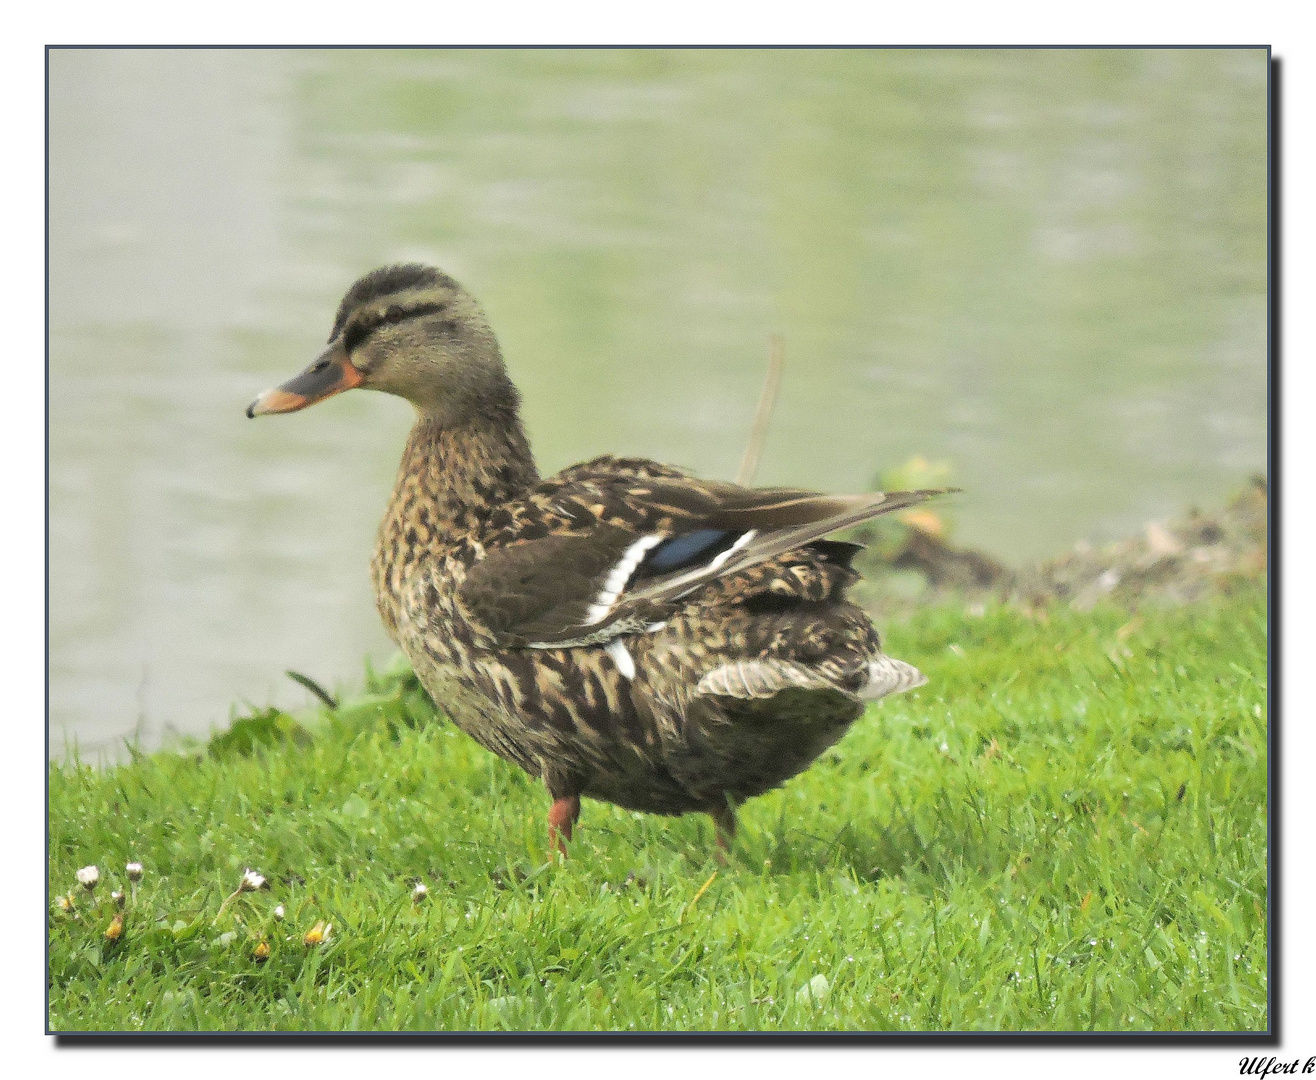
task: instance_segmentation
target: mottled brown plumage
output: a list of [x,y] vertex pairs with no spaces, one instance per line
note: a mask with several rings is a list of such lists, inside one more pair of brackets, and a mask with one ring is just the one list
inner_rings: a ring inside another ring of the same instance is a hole
[[371,566],[380,616],[436,702],[478,743],[543,780],[554,800],[549,827],[559,841],[570,836],[582,794],[642,812],[710,812],[724,844],[734,832],[734,806],[796,775],[845,733],[868,699],[921,684],[917,670],[882,655],[877,633],[863,612],[845,599],[855,546],[823,539],[835,529],[923,500],[935,491],[834,497],[789,489],[750,489],[698,479],[683,471],[647,460],[600,457],[540,481],[517,412],[519,396],[506,375],[495,339],[475,301],[454,280],[428,267],[402,266],[377,270],[352,286],[339,309],[327,350],[304,373],[256,399],[248,414],[291,411],[356,385],[410,399],[418,410]]

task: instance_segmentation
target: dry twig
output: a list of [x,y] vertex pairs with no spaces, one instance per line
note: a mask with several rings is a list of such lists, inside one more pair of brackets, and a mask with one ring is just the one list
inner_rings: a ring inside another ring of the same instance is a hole
[[735,481],[738,485],[749,486],[753,480],[767,435],[767,431],[778,392],[784,363],[784,343],[780,335],[773,334],[770,339],[770,355],[769,368],[757,409],[751,433]]

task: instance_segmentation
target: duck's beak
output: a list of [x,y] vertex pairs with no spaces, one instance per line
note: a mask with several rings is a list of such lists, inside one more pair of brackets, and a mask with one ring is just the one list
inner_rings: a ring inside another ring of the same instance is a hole
[[261,394],[248,406],[246,413],[249,418],[264,414],[292,412],[306,407],[333,395],[360,385],[362,381],[362,374],[351,362],[341,342],[334,342],[308,368],[288,381]]

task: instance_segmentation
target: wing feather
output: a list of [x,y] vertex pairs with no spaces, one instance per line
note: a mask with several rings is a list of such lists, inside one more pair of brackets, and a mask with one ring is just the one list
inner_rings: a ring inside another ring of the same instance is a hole
[[783,488],[749,489],[680,476],[647,476],[629,462],[627,471],[608,477],[602,461],[574,468],[570,482],[547,481],[526,505],[505,507],[508,516],[538,538],[521,541],[514,532],[470,568],[457,596],[471,621],[486,628],[502,646],[548,648],[602,643],[623,634],[642,632],[666,619],[673,604],[712,580],[743,570],[875,516],[902,509],[944,492],[940,489],[858,495],[828,495]]

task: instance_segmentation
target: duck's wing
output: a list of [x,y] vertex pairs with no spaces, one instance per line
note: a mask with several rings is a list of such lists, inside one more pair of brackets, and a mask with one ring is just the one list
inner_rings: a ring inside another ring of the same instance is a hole
[[507,520],[517,522],[486,548],[487,556],[472,566],[457,595],[468,617],[506,647],[551,648],[598,644],[618,636],[657,629],[674,604],[716,578],[741,571],[859,522],[924,501],[943,489],[839,496],[782,488],[749,489],[683,477],[614,477],[610,484],[598,475],[546,486],[523,506],[511,508]]

